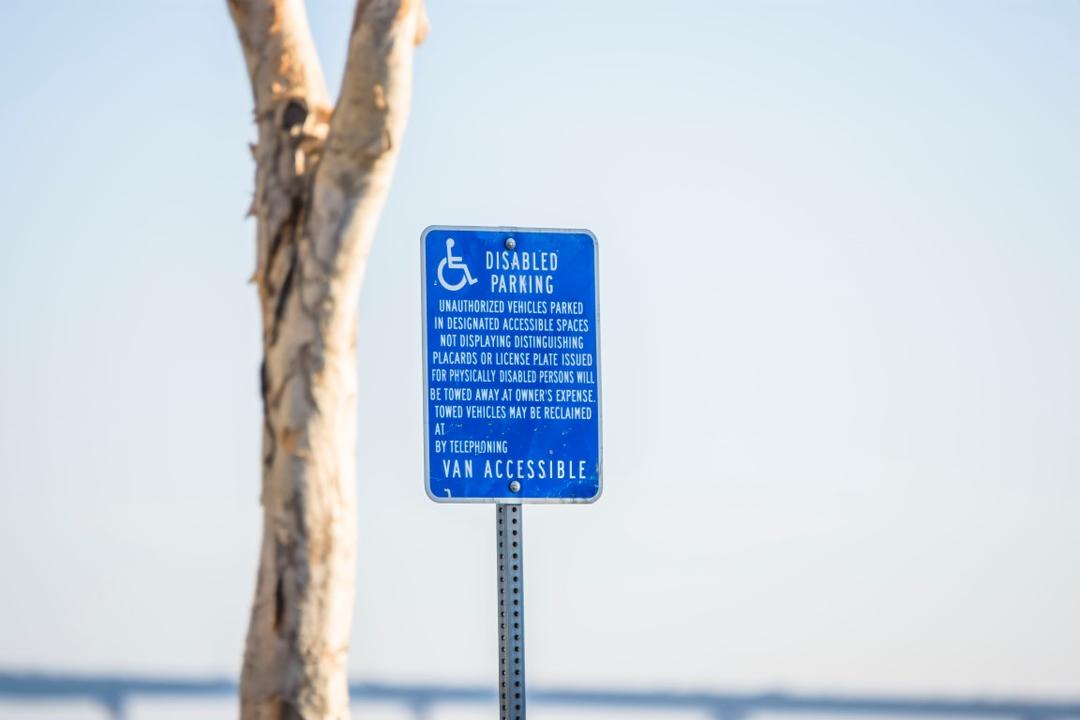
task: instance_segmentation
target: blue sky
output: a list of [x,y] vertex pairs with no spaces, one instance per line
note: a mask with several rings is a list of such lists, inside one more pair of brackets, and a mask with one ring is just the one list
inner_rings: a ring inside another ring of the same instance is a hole
[[[422,491],[418,234],[429,224],[589,227],[600,238],[606,493],[595,507],[528,509],[529,659],[533,682],[1077,695],[1080,649],[1080,202],[1080,4],[1064,2],[761,3],[462,0],[430,3],[432,32],[417,56],[414,111],[360,302],[359,585],[350,668],[359,677],[484,682],[495,676],[492,508],[434,506]],[[6,172],[0,173],[0,321],[6,329],[0,361],[0,544],[0,666],[195,673],[236,671],[253,583],[258,535],[258,353],[252,227],[244,218],[252,187],[250,97],[236,41],[223,2],[22,3],[6,9],[0,27]],[[351,10],[346,0],[309,1],[312,26],[331,88],[338,86]]]

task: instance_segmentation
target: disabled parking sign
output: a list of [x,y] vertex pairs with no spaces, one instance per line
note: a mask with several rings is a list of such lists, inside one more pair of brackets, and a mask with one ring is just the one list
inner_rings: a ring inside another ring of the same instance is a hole
[[601,418],[596,236],[586,230],[566,230],[432,226],[422,233],[422,264],[426,447],[425,472],[427,494],[437,502],[593,502],[602,491]]

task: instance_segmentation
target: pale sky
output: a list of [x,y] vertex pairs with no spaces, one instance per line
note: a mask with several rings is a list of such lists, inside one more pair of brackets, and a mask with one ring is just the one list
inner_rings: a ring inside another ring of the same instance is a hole
[[[431,223],[589,228],[599,238],[604,400],[604,495],[594,506],[526,508],[528,681],[533,685],[873,691],[1076,697],[1080,695],[1080,8],[1073,2],[680,2],[430,0],[431,34],[417,56],[414,107],[396,178],[371,259],[360,308],[359,581],[350,665],[355,678],[494,684],[496,665],[493,508],[432,504],[423,488],[419,233]],[[5,151],[0,220],[0,459],[0,668],[199,674],[238,672],[260,537],[258,351],[252,224],[243,218],[253,187],[251,97],[225,3],[206,1],[66,3],[7,6],[0,21]],[[312,26],[331,88],[338,86],[352,7],[346,0],[309,0]]]

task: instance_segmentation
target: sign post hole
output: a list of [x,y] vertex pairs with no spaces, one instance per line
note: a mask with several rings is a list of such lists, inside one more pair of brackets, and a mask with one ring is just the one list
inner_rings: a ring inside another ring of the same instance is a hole
[[601,392],[596,237],[586,230],[432,226],[421,237],[425,415],[425,492],[439,503],[492,503],[496,505],[500,669],[499,690],[502,719],[525,717],[523,542],[523,503],[592,503],[602,492]]

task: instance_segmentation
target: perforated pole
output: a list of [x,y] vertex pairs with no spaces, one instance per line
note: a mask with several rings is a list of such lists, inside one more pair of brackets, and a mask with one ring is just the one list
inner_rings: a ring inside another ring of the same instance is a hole
[[523,530],[521,505],[498,503],[496,509],[499,631],[499,677],[500,715],[501,720],[525,720],[524,613],[523,568]]

